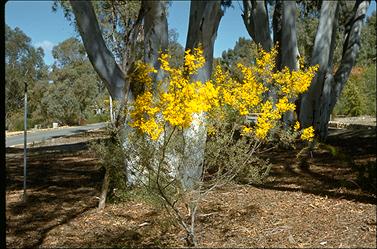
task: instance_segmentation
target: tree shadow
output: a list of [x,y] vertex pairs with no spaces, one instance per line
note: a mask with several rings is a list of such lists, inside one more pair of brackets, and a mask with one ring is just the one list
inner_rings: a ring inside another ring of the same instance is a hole
[[7,245],[10,247],[20,247],[27,248],[40,246],[49,231],[56,227],[66,223],[87,211],[96,207],[98,202],[96,198],[99,194],[103,173],[98,166],[98,162],[88,154],[84,154],[88,147],[88,143],[77,143],[75,144],[70,144],[32,148],[28,150],[27,198],[26,203],[21,200],[23,185],[23,149],[11,148],[6,148],[6,177],[7,205],[6,209],[7,215]]
[[377,200],[376,195],[376,129],[358,129],[348,129],[331,131],[326,143],[321,145],[302,159],[295,158],[299,149],[293,151],[281,150],[270,153],[268,157],[273,166],[270,174],[263,184],[251,184],[256,187],[270,189],[281,191],[298,191],[338,199],[345,199],[357,202],[375,204]]

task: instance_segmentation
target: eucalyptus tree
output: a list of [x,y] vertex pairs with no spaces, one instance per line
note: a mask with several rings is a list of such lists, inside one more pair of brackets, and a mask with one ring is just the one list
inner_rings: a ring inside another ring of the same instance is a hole
[[12,121],[13,117],[17,118],[23,112],[24,84],[28,83],[28,90],[31,94],[29,104],[30,110],[29,114],[31,114],[35,109],[39,101],[38,94],[34,91],[34,87],[38,85],[38,88],[47,78],[47,66],[45,65],[43,60],[44,52],[42,48],[36,48],[32,45],[31,40],[21,29],[17,27],[13,29],[7,25],[5,25],[5,98],[6,124],[8,128],[16,128],[16,123]]
[[336,14],[339,2],[324,1],[321,8],[321,14],[313,50],[312,60],[311,64],[319,64],[320,68],[318,74],[314,79],[308,92],[304,95],[301,103],[300,118],[301,123],[305,127],[313,125],[318,134],[321,139],[326,139],[328,132],[328,124],[330,116],[339,97],[349,77],[351,70],[355,63],[360,47],[360,34],[362,29],[363,23],[370,1],[355,1],[352,14],[348,19],[345,25],[342,57],[339,65],[335,73],[333,73],[333,56],[335,35],[337,23],[336,18]]
[[49,75],[49,79],[52,83],[48,84],[42,89],[38,87],[39,95],[39,99],[36,114],[39,124],[46,125],[52,122],[58,122],[62,124],[75,125],[79,124],[91,116],[95,108],[102,104],[104,91],[102,83],[97,75],[93,70],[93,68],[86,55],[84,47],[78,39],[74,38],[69,38],[53,47],[52,52],[55,61],[51,68]]
[[[70,1],[78,30],[81,36],[90,61],[98,74],[104,82],[111,96],[120,103],[120,110],[127,107],[126,105],[128,101],[133,102],[138,92],[136,89],[140,89],[136,82],[130,82],[130,74],[134,68],[137,53],[136,48],[136,41],[143,35],[144,46],[143,57],[145,62],[158,69],[159,65],[158,57],[160,52],[166,50],[168,43],[168,31],[166,15],[166,3],[163,1],[143,1],[136,17],[128,20],[133,24],[124,32],[123,39],[125,40],[123,52],[126,54],[120,62],[115,55],[107,46],[100,28],[96,14],[91,1]],[[126,138],[127,134],[133,130],[128,125],[128,116],[121,118],[122,111],[118,111],[116,126],[120,129],[120,133],[123,134],[123,145],[127,148],[132,146]],[[104,188],[101,195],[100,207],[104,207],[104,202],[106,198],[108,183],[104,181]],[[125,171],[127,176],[127,172],[132,166],[132,162],[125,160]],[[156,79],[161,78],[161,73],[157,73]],[[115,40],[113,35],[113,41]]]
[[[230,3],[218,0],[219,1],[191,1],[190,9],[188,33],[186,43],[186,50],[188,49],[192,50],[199,47],[203,48],[203,53],[205,60],[204,66],[198,70],[197,74],[193,76],[193,81],[200,81],[204,83],[209,80],[212,74],[213,64],[213,58],[214,46],[220,21],[224,13],[223,7]],[[205,126],[201,124],[205,123],[205,114],[203,113],[194,117],[194,120],[190,127],[184,130],[183,135],[185,142],[182,163],[179,168],[179,173],[183,189],[192,189],[201,176],[204,158],[205,146],[207,134]]]
[[[133,91],[132,82],[129,82],[127,72],[121,69],[114,56],[107,47],[103,38],[92,4],[86,1],[71,1],[72,10],[76,18],[76,22],[90,60],[97,72],[104,81],[114,99],[123,100],[127,97],[131,102],[135,97]],[[206,61],[205,65],[194,78],[204,82],[210,79],[212,71],[213,49],[219,23],[223,14],[222,5],[226,5],[226,1],[192,1],[190,11],[189,29],[187,39],[186,49],[194,49],[195,47],[202,46]],[[159,53],[167,48],[168,32],[166,17],[166,3],[163,1],[142,1],[141,7],[139,12],[138,19],[143,20],[144,42],[144,61],[158,69],[159,63],[158,59]],[[202,129],[197,133],[190,134],[196,129],[190,128],[187,133],[190,138],[194,140],[190,145],[185,147],[186,162],[181,163],[184,165],[191,165],[180,172],[186,180],[189,169],[193,169],[195,176],[201,174],[199,168],[203,161],[205,138],[205,130]],[[159,71],[155,79],[162,78]]]
[[[319,64],[320,68],[308,91],[297,103],[299,119],[304,128],[313,125],[320,139],[325,139],[327,135],[327,129],[330,115],[355,63],[360,46],[360,34],[368,6],[370,1],[341,2],[337,1],[315,1],[310,3],[304,0],[297,3],[293,1],[261,1],[243,0],[244,12],[242,16],[247,29],[253,40],[261,45],[266,50],[270,49],[272,35],[274,44],[279,43],[279,53],[275,68],[280,69],[286,66],[291,70],[297,70],[299,54],[296,30],[297,9],[301,6],[304,12],[310,10],[314,13],[313,9],[320,7],[320,13],[309,16],[311,18],[318,17],[319,21],[312,49],[310,61],[311,65]],[[333,69],[336,47],[337,31],[344,29],[344,39],[342,53],[337,72],[333,74]],[[268,4],[273,6],[272,29],[269,27]],[[347,7],[353,3],[353,9],[347,14]],[[255,27],[259,27],[258,32]]]

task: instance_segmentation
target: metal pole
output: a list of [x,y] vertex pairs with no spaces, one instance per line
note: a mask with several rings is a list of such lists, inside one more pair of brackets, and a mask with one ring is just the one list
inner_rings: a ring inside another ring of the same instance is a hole
[[114,117],[113,108],[113,104],[111,95],[109,95],[110,112],[110,119],[111,123],[114,123]]
[[27,169],[27,83],[25,80],[25,89],[24,108],[24,169],[23,194],[23,198],[25,202],[27,198],[26,187]]

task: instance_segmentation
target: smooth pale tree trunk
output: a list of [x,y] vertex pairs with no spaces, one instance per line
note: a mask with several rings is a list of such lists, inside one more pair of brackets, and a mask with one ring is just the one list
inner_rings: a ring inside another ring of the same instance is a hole
[[[124,73],[116,62],[114,57],[107,47],[102,36],[94,10],[90,1],[70,1],[71,6],[76,19],[76,23],[84,44],[85,49],[88,55],[89,59],[95,70],[105,83],[106,86],[112,98],[119,101],[123,101],[125,98],[125,93],[128,92],[129,84],[126,84]],[[104,208],[110,182],[108,171],[106,170],[101,192],[99,203],[99,207],[100,209]]]
[[[289,68],[290,71],[294,71],[299,69],[298,61],[299,55],[298,47],[297,43],[296,24],[296,13],[297,7],[295,1],[284,1],[282,4],[282,16],[281,29],[280,44],[279,49],[280,65],[278,65],[278,69],[282,69],[285,67]],[[286,125],[292,125],[294,121],[294,111],[289,111],[283,115],[283,120]],[[295,101],[295,99],[290,99],[291,103]]]
[[80,34],[83,40],[84,46],[90,60],[95,70],[105,83],[113,99],[118,100],[123,100],[128,89],[129,84],[126,84],[125,80],[125,76],[118,64],[117,64],[113,55],[106,46],[99,27],[93,7],[90,1],[74,1],[70,1]]
[[[327,137],[327,127],[328,121],[323,121],[327,119],[327,114],[331,115],[331,111],[329,109],[331,100],[331,96],[333,80],[333,61],[336,39],[336,32],[338,24],[338,20],[336,19],[333,25],[332,38],[331,37],[330,51],[327,69],[324,78],[322,93],[320,99],[320,108],[318,114],[314,118],[314,124],[318,124],[317,125],[316,129],[319,135],[322,140]],[[336,17],[338,14],[339,4],[336,11]]]
[[157,82],[163,79],[163,71],[159,70],[160,66],[159,57],[161,52],[165,52],[168,46],[168,25],[166,15],[166,2],[162,1],[152,1],[144,0],[142,3],[142,8],[144,8],[144,42],[145,46],[144,53],[144,58],[145,62],[149,64],[153,67],[158,70],[157,74],[154,81],[154,90],[158,89],[157,88]]
[[[157,82],[163,79],[164,75],[162,70],[160,68],[160,63],[158,59],[161,52],[165,52],[168,46],[168,25],[166,15],[166,1],[154,1],[142,0],[142,9],[140,10],[143,14],[144,24],[143,26],[144,30],[144,62],[157,70],[157,74],[151,75],[153,79],[153,89],[154,93],[157,93]],[[123,145],[127,152],[127,157],[125,161],[125,169],[128,173],[127,175],[128,185],[133,185],[141,176],[137,169],[141,167],[139,167],[140,158],[138,150],[130,142],[127,138],[135,132],[135,130],[127,124],[131,120],[127,115],[123,131],[123,136],[124,138]],[[156,144],[156,142],[148,141],[157,151],[163,142],[162,136]],[[129,97],[133,99],[137,97],[137,93],[135,91],[134,95]],[[158,161],[156,160],[152,159],[152,161]]]
[[336,22],[337,16],[336,16],[338,5],[338,1],[323,1],[320,13],[320,18],[315,39],[311,60],[311,65],[320,65],[316,75],[313,79],[307,93],[302,96],[299,118],[302,127],[306,128],[313,125],[318,130],[319,124],[314,122],[320,120],[315,118],[320,116],[320,104],[322,92],[326,75],[329,77],[328,75],[333,73],[328,71],[331,60],[332,51],[332,45],[334,42]]
[[258,44],[262,46],[265,51],[270,51],[272,47],[272,41],[270,29],[269,24],[269,19],[267,6],[267,2],[258,0],[259,1],[251,0],[243,0],[244,12],[242,15],[243,20],[249,34],[254,41]]
[[[283,9],[283,2],[280,0],[276,0],[275,6],[274,8],[272,24],[273,30],[273,41],[274,45],[278,44],[278,46],[281,46],[282,33],[282,29]],[[281,57],[280,54],[278,54],[276,60],[276,69],[279,70],[280,70],[281,61]]]
[[370,1],[356,1],[353,9],[354,13],[346,25],[345,34],[345,40],[343,46],[343,50],[342,59],[338,69],[334,76],[332,63],[335,39],[337,2],[328,1],[324,1],[322,5],[320,21],[316,37],[311,64],[319,64],[320,68],[309,89],[308,93],[303,96],[301,107],[300,116],[300,120],[303,127],[307,127],[313,125],[321,140],[325,140],[328,133],[328,123],[334,107],[348,78],[352,68],[355,63],[360,46],[360,34],[363,23]]
[[324,139],[328,136],[328,123],[330,119],[330,116],[341,93],[349,77],[351,70],[355,63],[360,47],[360,37],[363,24],[368,8],[370,4],[370,1],[356,1],[354,9],[354,14],[349,21],[346,26],[345,33],[345,41],[343,45],[343,52],[341,62],[339,67],[334,76],[328,79],[329,83],[325,82],[327,88],[331,89],[331,93],[327,95],[329,97],[323,103],[320,111],[324,114],[321,118],[320,127],[320,137]]
[[[221,7],[221,1],[191,1],[190,9],[189,26],[186,44],[186,49],[190,49],[192,50],[200,45],[203,49],[203,53],[206,61],[204,65],[193,78],[193,80],[197,80],[203,82],[203,83],[210,79],[212,73],[213,55],[214,46],[220,21],[224,13]],[[179,176],[183,188],[188,190],[193,188],[200,178],[202,173],[204,157],[204,153],[206,140],[205,115],[206,114],[202,113],[198,115],[194,115],[194,121],[191,126],[184,131],[183,135],[184,141],[183,152],[183,158],[182,162],[179,166],[178,171]]]
[[282,26],[282,32],[281,36],[279,52],[281,56],[281,63],[280,68],[288,67],[291,70],[298,70],[298,59],[299,55],[297,43],[296,26],[296,11],[297,7],[295,1],[283,1],[283,14],[281,26]]
[[[130,83],[126,76],[116,62],[113,55],[106,46],[102,36],[94,10],[90,1],[70,1],[76,20],[77,25],[90,61],[96,71],[105,83],[113,99],[122,102],[119,104],[133,103],[135,96],[130,87]],[[168,38],[166,15],[163,1],[143,1],[142,6],[144,7],[140,11],[136,25],[140,25],[142,19],[144,18],[144,26],[147,31],[144,38],[148,43],[145,47],[145,61],[155,66],[157,61],[159,51],[166,49]],[[128,124],[130,118],[126,116],[125,122],[118,122],[121,115],[117,115],[116,126],[122,125],[123,129],[120,130],[125,148],[132,150],[134,146],[127,140],[128,136],[133,130]],[[135,165],[138,161],[138,155],[132,154],[125,161],[125,169],[128,180],[129,179],[130,167]],[[106,195],[110,180],[106,172],[99,206],[103,207],[106,199]],[[134,44],[131,40],[127,58],[134,58],[132,49]],[[124,67],[127,71],[132,67],[133,61],[129,62],[123,61]],[[137,32],[132,31],[127,36],[130,38],[137,38]]]

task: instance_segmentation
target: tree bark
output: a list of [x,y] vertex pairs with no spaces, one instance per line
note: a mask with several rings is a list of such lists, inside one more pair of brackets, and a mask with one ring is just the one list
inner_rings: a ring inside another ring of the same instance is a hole
[[[274,45],[279,44],[277,45],[281,46],[282,34],[282,29],[283,9],[283,2],[280,0],[276,0],[275,6],[274,8],[272,24],[273,28],[273,41]],[[276,69],[279,70],[281,69],[281,58],[280,54],[278,54],[276,60]]]
[[[213,57],[214,43],[216,38],[219,25],[223,12],[221,8],[221,1],[191,1],[189,22],[189,26],[186,44],[186,49],[190,49],[192,50],[200,45],[202,47],[204,56],[206,61],[204,66],[200,69],[199,69],[197,74],[193,76],[193,80],[198,81],[205,82],[210,79],[212,72]],[[183,135],[184,139],[184,153],[182,163],[179,165],[178,172],[183,189],[192,189],[200,178],[202,173],[204,157],[204,153],[206,138],[205,115],[203,112],[202,114],[194,115],[194,120],[192,125],[184,131]]]
[[105,174],[104,179],[102,185],[101,192],[99,200],[98,208],[101,209],[103,209],[105,207],[107,196],[108,190],[109,192],[110,178],[109,173],[107,169],[105,169]]
[[338,5],[338,1],[323,1],[320,13],[320,18],[313,49],[311,60],[311,65],[319,64],[319,69],[310,86],[307,93],[302,96],[299,119],[302,127],[306,128],[313,125],[315,129],[319,127],[319,124],[314,122],[316,121],[320,115],[320,102],[326,74],[327,75],[332,73],[328,71],[332,60],[332,45],[334,42],[336,26],[336,16]]
[[343,45],[343,50],[342,59],[338,69],[334,76],[332,72],[333,54],[335,39],[336,21],[335,17],[337,10],[337,2],[326,1],[322,4],[320,21],[313,50],[312,65],[319,64],[320,68],[309,89],[308,93],[304,96],[301,107],[300,120],[303,127],[307,127],[313,125],[320,139],[325,140],[328,134],[328,123],[334,107],[348,78],[352,68],[355,63],[360,46],[360,34],[363,23],[370,1],[358,1],[355,2],[354,13],[346,25],[345,34],[345,41]]
[[[143,0],[142,3],[141,12],[143,16],[144,24],[144,61],[159,72],[151,77],[153,77],[153,89],[154,93],[157,93],[157,85],[158,81],[162,80],[164,76],[163,72],[160,68],[160,63],[158,59],[161,52],[165,52],[168,46],[168,25],[166,15],[166,3],[163,1],[153,1]],[[136,183],[137,178],[142,175],[134,169],[139,168],[137,164],[140,162],[140,157],[138,154],[138,150],[133,147],[136,146],[132,144],[126,139],[130,134],[134,134],[135,130],[128,125],[130,118],[128,114],[125,121],[122,138],[124,136],[123,147],[127,150],[128,156],[125,160],[125,170],[127,173],[128,184],[132,185]],[[158,150],[158,146],[163,143],[162,136],[157,144],[150,141],[157,151]],[[137,97],[138,92],[129,93],[129,99],[133,99]],[[151,165],[151,167],[155,167],[157,165]]]
[[144,61],[149,64],[153,67],[158,70],[158,72],[154,80],[154,90],[157,91],[157,82],[163,79],[163,74],[162,70],[159,70],[160,66],[159,57],[161,52],[165,52],[168,46],[168,25],[166,15],[166,3],[162,1],[154,1],[142,0],[142,7],[145,13],[144,20],[144,42],[145,46],[144,53]]
[[331,114],[340,95],[349,77],[351,70],[355,63],[360,47],[360,37],[362,28],[367,11],[370,4],[370,0],[368,1],[356,1],[354,9],[355,14],[353,16],[349,21],[346,26],[345,33],[345,41],[343,47],[343,52],[340,66],[336,72],[334,77],[334,81],[331,87],[331,94],[330,103],[327,115],[327,120],[325,120],[326,128],[328,123],[330,114]]
[[129,84],[126,84],[125,80],[125,76],[118,64],[117,64],[113,55],[106,46],[101,33],[93,7],[90,1],[75,1],[71,0],[70,2],[75,16],[77,25],[90,61],[98,74],[105,83],[112,97],[117,100],[121,100],[125,98],[125,94],[128,90]]
[[283,4],[282,28],[281,40],[279,52],[281,55],[281,63],[280,67],[282,68],[287,67],[291,70],[298,70],[298,59],[299,55],[297,43],[296,26],[296,2],[292,1],[284,1]]
[[272,41],[271,34],[269,26],[269,19],[268,15],[267,2],[265,1],[247,0],[243,0],[244,12],[241,16],[242,16],[245,25],[249,34],[256,43],[262,46],[263,50],[270,51],[272,47]]
[[[280,62],[278,66],[279,71],[285,67],[289,68],[290,71],[294,71],[299,69],[298,61],[299,55],[297,40],[296,27],[296,11],[297,7],[295,1],[284,1],[282,4],[282,15],[281,32],[279,52]],[[283,115],[283,120],[286,125],[292,125],[294,121],[294,111],[289,111]],[[291,103],[295,101],[295,99],[290,99]]]

